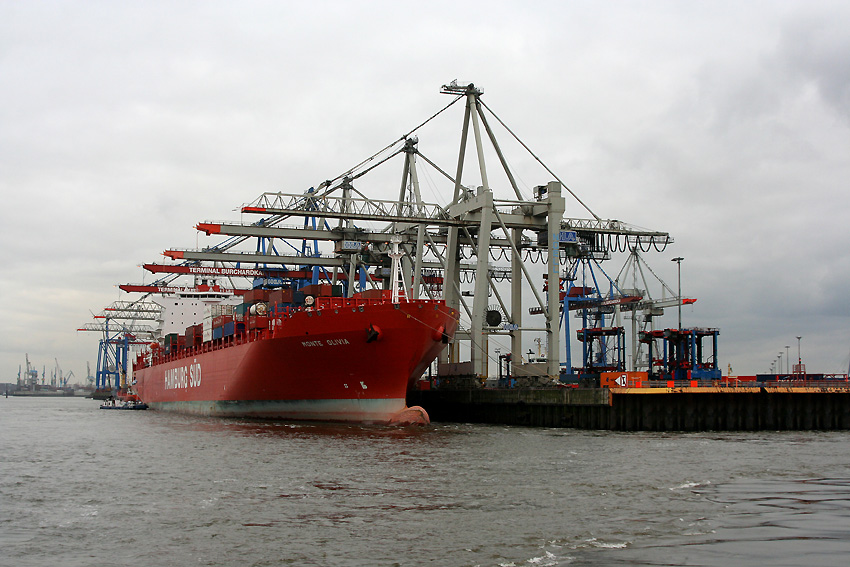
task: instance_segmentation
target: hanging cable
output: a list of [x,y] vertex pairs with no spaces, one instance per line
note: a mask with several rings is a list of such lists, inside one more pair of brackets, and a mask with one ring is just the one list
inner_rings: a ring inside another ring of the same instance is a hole
[[557,175],[539,158],[535,155],[525,143],[521,140],[518,137],[484,102],[479,100],[479,101],[514,138],[526,151],[552,175],[576,200],[580,204],[597,220],[601,222],[602,219],[595,214]]
[[362,161],[345,172],[332,179],[325,182],[328,186],[339,180],[351,174],[364,165],[372,161],[377,157],[397,144],[405,141],[408,137],[445,111],[459,100],[464,99],[466,95],[459,95],[448,104],[423,122],[396,140],[386,146],[371,156]]

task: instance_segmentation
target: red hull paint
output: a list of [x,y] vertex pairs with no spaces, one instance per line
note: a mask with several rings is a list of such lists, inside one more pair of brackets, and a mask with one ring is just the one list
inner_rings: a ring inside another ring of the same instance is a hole
[[178,355],[163,355],[148,363],[137,364],[134,370],[135,389],[142,400],[153,408],[211,415],[249,416],[266,418],[388,422],[405,409],[406,391],[445,346],[444,338],[453,336],[457,326],[457,313],[440,301],[410,301],[396,305],[381,301],[317,298],[316,309],[272,320],[271,328],[252,331],[183,351]]

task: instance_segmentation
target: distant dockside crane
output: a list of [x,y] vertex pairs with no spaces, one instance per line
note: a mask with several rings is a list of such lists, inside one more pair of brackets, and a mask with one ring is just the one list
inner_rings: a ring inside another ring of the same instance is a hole
[[130,302],[118,301],[103,309],[99,315],[95,315],[96,323],[88,323],[76,330],[99,332],[103,335],[99,342],[98,357],[95,376],[95,393],[103,395],[114,392],[127,385],[128,367],[131,345],[148,343],[154,339],[154,329],[148,325],[139,324],[138,321],[157,321],[162,307],[153,302]]

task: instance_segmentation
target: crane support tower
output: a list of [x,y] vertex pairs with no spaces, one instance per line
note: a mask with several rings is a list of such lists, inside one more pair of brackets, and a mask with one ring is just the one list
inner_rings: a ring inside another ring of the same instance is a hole
[[[640,340],[649,345],[649,356],[653,364],[653,370],[650,374],[650,378],[678,381],[691,380],[720,380],[721,374],[717,361],[717,346],[719,330],[711,328],[685,328],[643,332]],[[652,339],[662,339],[662,352],[654,352],[652,348]]]

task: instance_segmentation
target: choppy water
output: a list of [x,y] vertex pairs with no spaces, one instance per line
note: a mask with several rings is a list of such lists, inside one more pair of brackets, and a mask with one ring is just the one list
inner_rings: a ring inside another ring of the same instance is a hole
[[91,399],[0,399],[0,565],[17,566],[255,566],[278,565],[337,566],[772,565],[847,565],[850,553],[850,434],[842,432],[662,434],[597,432],[437,423],[424,429],[315,425],[185,417],[153,412],[102,412]]

